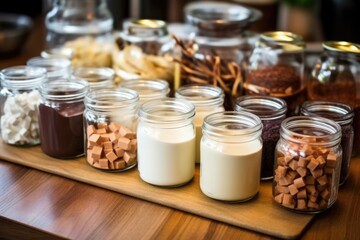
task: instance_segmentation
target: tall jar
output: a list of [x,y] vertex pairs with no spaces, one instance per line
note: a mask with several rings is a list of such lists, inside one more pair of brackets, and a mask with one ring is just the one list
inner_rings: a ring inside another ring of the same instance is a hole
[[40,144],[39,125],[39,111],[38,107],[40,102],[40,97],[39,88],[41,83],[46,77],[46,70],[43,68],[24,66],[17,66],[3,69],[0,73],[1,81],[0,104],[1,134],[2,139],[5,143],[22,146],[28,146]]
[[132,80],[124,81],[118,86],[121,88],[131,89],[135,91],[139,94],[139,101],[140,105],[147,101],[157,99],[164,98],[168,97],[170,90],[168,82],[164,80],[149,80],[140,79],[136,80]]
[[283,207],[303,212],[314,213],[324,211],[333,205],[337,199],[342,155],[342,150],[340,145],[341,135],[341,127],[333,121],[322,117],[298,116],[286,118],[281,124],[280,137],[276,147],[273,188],[272,188],[274,200]]
[[352,151],[353,140],[354,132],[352,124],[354,115],[352,107],[348,105],[336,102],[322,101],[307,101],[302,104],[301,109],[301,115],[308,116],[317,116],[324,117],[330,119],[334,121],[340,125],[342,130],[341,144],[342,150],[342,157],[340,177],[340,185],[344,184],[349,175],[349,170]]
[[147,79],[162,79],[168,81],[171,90],[173,91],[174,85],[174,64],[172,55],[173,55],[174,42],[169,35],[166,22],[160,20],[150,19],[136,19],[132,20],[124,21],[123,27],[124,29],[117,40],[117,44],[119,48],[119,52],[114,54],[114,67],[120,80]]
[[210,114],[216,112],[221,112],[225,110],[223,106],[224,99],[224,95],[222,90],[218,87],[210,85],[186,85],[176,90],[175,97],[189,101],[195,106],[195,115],[194,122],[196,130],[196,157],[195,162],[200,164],[200,143],[202,136],[202,128],[203,122],[205,117]]
[[89,91],[101,89],[112,88],[114,87],[114,80],[115,74],[114,70],[110,68],[98,67],[99,68],[91,67],[78,67],[80,68],[75,68],[72,73],[72,78],[75,79],[82,79],[87,81],[89,85]]
[[276,31],[274,32],[266,32],[260,35],[260,38],[255,47],[250,57],[248,70],[245,87],[247,95],[268,95],[284,99],[286,101],[288,110],[288,116],[297,115],[300,106],[305,100],[305,96],[306,82],[304,76],[304,54],[305,44],[302,37],[289,32]]
[[354,120],[353,122],[354,132],[353,153],[354,155],[360,152],[360,45],[348,42],[340,41],[323,42],[323,54],[317,61],[312,68],[308,90],[308,96],[310,100],[331,101],[340,102],[352,106],[354,110]]
[[275,151],[275,147],[280,137],[280,127],[281,123],[286,117],[287,106],[285,100],[274,97],[268,96],[242,96],[237,99],[235,107],[236,111],[240,112],[244,111],[252,113],[258,116],[261,120],[263,125],[262,134],[263,146],[261,166],[261,180],[267,180],[273,178],[274,157]]
[[59,79],[56,81],[46,81],[42,83],[40,88],[41,98],[41,102],[39,107],[41,148],[44,153],[55,158],[66,159],[75,158],[84,155],[84,133],[83,126],[84,98],[88,90],[88,84],[85,80],[71,81],[64,79]]
[[45,22],[47,29],[47,35],[46,40],[48,48],[62,47],[66,42],[74,40],[81,37],[87,36],[97,38],[100,40],[110,38],[113,26],[113,19],[109,10],[108,11],[106,0],[89,0],[84,2],[83,0],[54,0],[52,3],[52,9],[46,14]]
[[146,182],[155,185],[173,187],[185,184],[193,178],[195,170],[195,131],[193,121],[195,113],[195,107],[189,102],[179,99],[168,98],[164,99],[152,100],[144,103],[141,107],[139,112],[138,139],[138,168],[141,179]]
[[256,115],[246,112],[229,112],[210,113],[205,119],[203,126],[203,135],[201,143],[200,185],[201,191],[207,196],[218,200],[229,201],[246,201],[254,197],[259,190],[260,184],[261,157],[263,144],[261,139],[262,125],[261,121]]
[[245,70],[248,64],[248,57],[253,48],[258,36],[258,35],[247,30],[251,23],[259,19],[262,15],[258,10],[231,3],[213,2],[195,2],[187,5],[185,8],[186,19],[195,27],[195,36],[193,45],[185,44],[178,40],[178,44],[182,49],[182,56],[180,61],[181,69],[181,84],[209,84],[219,86],[224,91],[225,95],[224,107],[228,110],[232,110],[235,99],[242,94],[242,89]]
[[63,57],[49,58],[35,57],[28,60],[27,63],[28,66],[39,67],[45,68],[46,70],[47,79],[50,80],[54,80],[66,78],[69,78],[71,74],[71,61],[68,59]]
[[86,109],[84,113],[85,144],[86,148],[86,158],[88,163],[95,168],[107,171],[124,171],[136,166],[137,160],[137,141],[136,134],[137,120],[138,102],[139,98],[137,93],[133,90],[123,89],[112,90],[108,89],[89,91],[85,98],[85,103]]

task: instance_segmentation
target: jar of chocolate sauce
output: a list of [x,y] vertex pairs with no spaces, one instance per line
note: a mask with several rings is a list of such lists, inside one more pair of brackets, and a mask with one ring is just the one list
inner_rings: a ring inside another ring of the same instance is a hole
[[59,79],[56,81],[46,81],[42,83],[40,88],[41,102],[39,107],[40,123],[40,131],[41,147],[44,153],[52,157],[64,159],[80,157],[84,154],[84,135],[83,126],[84,98],[88,90],[88,83],[84,80],[71,81],[63,79]]

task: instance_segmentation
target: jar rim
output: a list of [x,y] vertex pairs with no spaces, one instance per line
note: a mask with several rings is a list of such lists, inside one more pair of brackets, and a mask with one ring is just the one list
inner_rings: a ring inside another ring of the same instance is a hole
[[139,111],[139,118],[144,121],[149,123],[162,124],[168,124],[181,123],[188,120],[192,120],[195,115],[195,106],[188,101],[182,99],[170,98],[162,98],[148,101],[142,104]]
[[353,43],[345,41],[326,41],[322,43],[323,48],[326,50],[328,50],[334,52],[348,53],[355,54],[360,54],[360,44]]
[[287,110],[287,106],[286,102],[282,99],[276,97],[268,96],[253,96],[247,95],[249,96],[242,96],[236,99],[235,106],[235,111],[245,111],[250,112],[258,116],[262,120],[269,120],[279,118],[285,116]]
[[132,107],[138,103],[139,97],[137,92],[130,89],[99,89],[97,90],[89,91],[85,97],[85,104],[87,108],[97,111],[102,111],[118,109]]
[[[281,124],[280,133],[281,137],[292,142],[299,143],[301,144],[307,142],[313,145],[322,146],[334,145],[339,143],[341,139],[342,133],[340,125],[334,121],[326,118],[321,117],[305,116],[294,116],[285,119]],[[300,127],[303,131],[305,129],[307,130],[312,129],[312,131],[307,131],[307,134],[303,133],[299,133]],[[316,142],[310,140],[316,138]],[[317,132],[315,134],[314,128]]]
[[25,65],[21,65],[19,66],[15,66],[6,68],[2,70],[1,70],[0,74],[1,80],[3,86],[15,89],[19,89],[38,88],[43,80],[46,79],[46,70],[45,68],[29,66]]
[[[204,136],[205,135],[211,136],[226,142],[225,138],[229,139],[234,138],[231,142],[235,141],[238,142],[245,141],[249,141],[260,137],[262,132],[263,125],[259,117],[252,113],[248,112],[226,111],[209,114],[209,115],[205,117],[204,122],[202,127]],[[239,139],[239,137],[244,137],[244,139]]]
[[46,68],[47,72],[53,72],[62,69],[70,68],[71,66],[71,62],[68,58],[62,57],[42,58],[44,57],[38,56],[39,57],[34,57],[29,59],[26,64],[29,66],[40,67]]
[[113,69],[104,67],[77,67],[79,68],[74,68],[71,75],[77,79],[81,79],[85,80],[90,83],[102,82],[103,81],[111,80],[113,79],[115,75],[115,71]]
[[[342,126],[344,125],[351,124],[353,120],[354,115],[353,108],[350,106],[346,104],[337,102],[325,101],[305,101],[301,106],[300,110],[302,115],[309,116],[316,116],[328,118],[335,121],[337,123]],[[332,114],[337,114],[332,116],[331,117],[327,115]]]
[[87,81],[83,80],[82,80],[57,79],[59,80],[54,81],[48,80],[49,81],[44,81],[41,83],[40,90],[41,95],[46,99],[57,101],[70,101],[74,100],[76,101],[84,98],[88,90],[88,85]]
[[216,86],[210,85],[206,85],[190,84],[181,87],[177,89],[175,93],[175,97],[179,99],[184,99],[191,102],[191,103],[195,105],[195,108],[200,108],[207,107],[215,105],[222,105],[224,101],[224,93],[222,89]]
[[[170,91],[168,82],[164,80],[158,79],[152,79],[148,80],[144,79],[135,79],[133,80],[127,80],[120,83],[119,88],[131,89],[132,90],[136,91],[139,95],[140,100],[158,98],[164,95],[167,95]],[[143,91],[146,90],[146,92]]]

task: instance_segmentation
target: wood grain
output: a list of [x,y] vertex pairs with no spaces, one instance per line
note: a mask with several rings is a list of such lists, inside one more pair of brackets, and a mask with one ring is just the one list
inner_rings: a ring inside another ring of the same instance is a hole
[[83,157],[75,160],[60,160],[49,157],[43,153],[39,147],[20,148],[11,146],[0,142],[0,158],[16,163],[86,183],[118,192],[141,199],[149,201],[215,220],[236,226],[248,229],[270,235],[283,238],[294,238],[298,237],[310,222],[314,215],[300,214],[289,211],[279,206],[273,202],[271,194],[271,182],[262,183],[259,193],[254,199],[245,203],[226,203],[210,199],[201,193],[199,186],[199,170],[197,169],[194,179],[188,184],[184,186],[176,188],[164,188],[153,186],[143,182],[139,177],[136,168],[126,172],[118,173],[109,173],[97,170],[88,165]]

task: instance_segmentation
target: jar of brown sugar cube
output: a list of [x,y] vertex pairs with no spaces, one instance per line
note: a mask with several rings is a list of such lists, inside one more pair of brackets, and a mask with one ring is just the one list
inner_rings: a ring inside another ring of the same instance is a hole
[[137,160],[137,140],[136,136],[137,118],[139,96],[135,91],[127,89],[118,89],[116,90],[95,90],[88,93],[85,98],[84,126],[85,132],[86,160],[92,167],[107,171],[122,171],[127,170],[136,166]]
[[274,200],[284,207],[303,212],[316,213],[326,210],[334,204],[337,198],[338,192],[342,154],[342,150],[340,145],[341,135],[341,126],[332,120],[320,117],[300,116],[294,116],[286,119],[282,122],[280,132],[280,139],[277,144],[275,152],[274,179],[272,188]]

